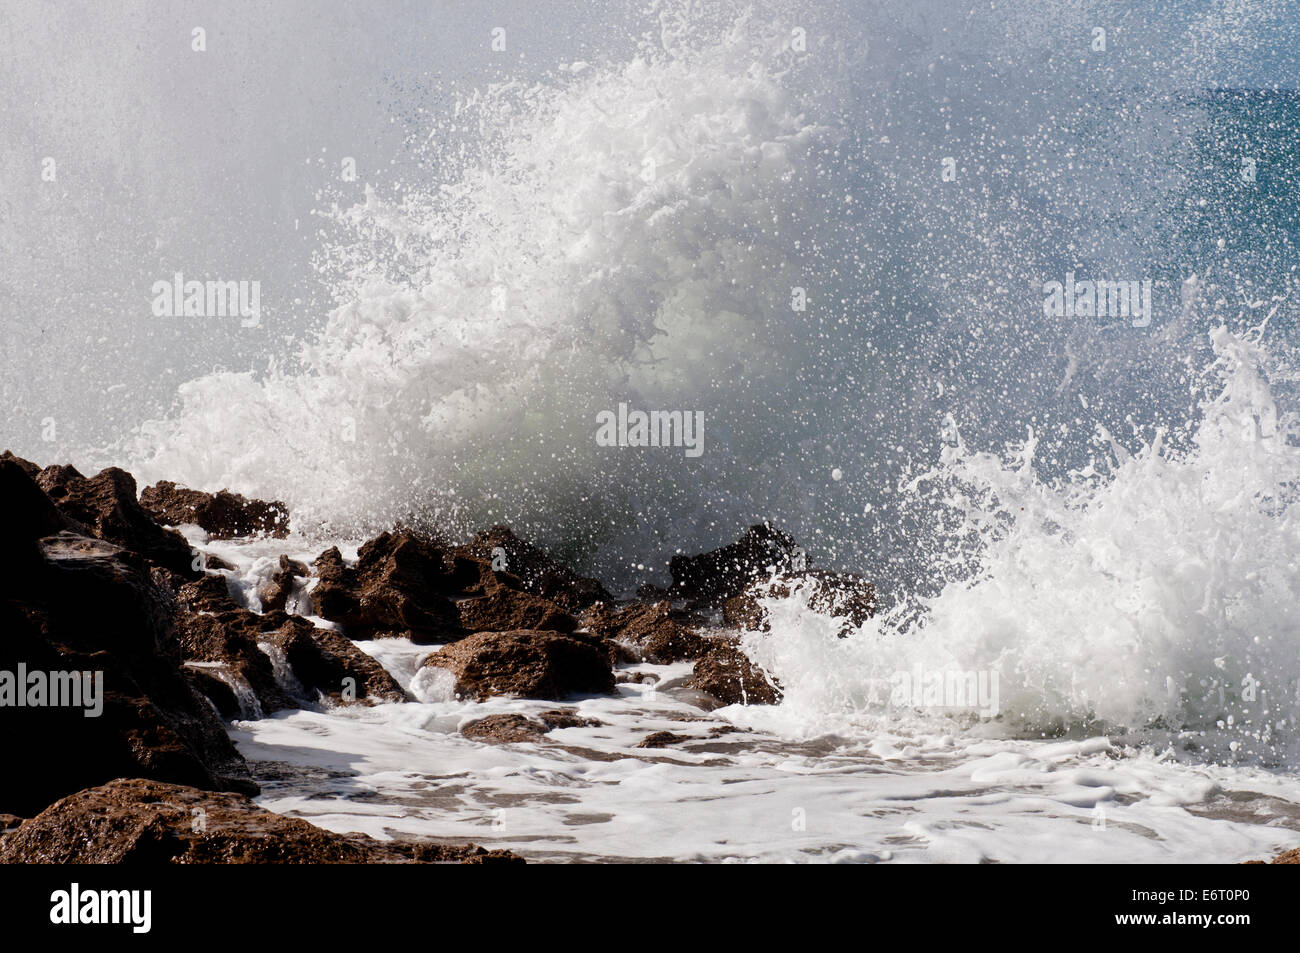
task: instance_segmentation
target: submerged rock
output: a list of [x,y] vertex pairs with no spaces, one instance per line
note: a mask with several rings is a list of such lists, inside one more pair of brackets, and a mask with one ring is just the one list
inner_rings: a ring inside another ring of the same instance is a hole
[[550,631],[520,630],[504,632],[482,632],[447,646],[427,657],[421,665],[449,669],[456,677],[455,691],[460,695],[481,700],[498,695],[513,695],[530,698],[557,699],[576,694],[606,694],[613,691],[614,679],[608,655],[599,637],[580,634],[566,635]]
[[179,487],[171,481],[161,481],[144,489],[140,496],[140,504],[159,521],[168,525],[196,524],[214,539],[229,539],[252,536],[269,536],[282,538],[288,535],[289,517],[286,505],[279,501],[268,502],[244,497],[224,489],[213,493]]
[[193,787],[140,779],[123,779],[80,791],[57,802],[0,839],[0,863],[40,864],[112,864],[277,863],[296,864],[450,862],[471,863],[523,861],[507,851],[488,851],[474,845],[453,846],[407,841],[379,841],[360,834],[336,834],[299,819],[270,813],[240,794],[207,792]]

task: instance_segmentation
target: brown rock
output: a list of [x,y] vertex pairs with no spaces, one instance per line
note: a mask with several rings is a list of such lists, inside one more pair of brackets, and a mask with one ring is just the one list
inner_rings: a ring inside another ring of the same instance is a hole
[[547,631],[522,630],[509,632],[482,632],[447,646],[427,657],[422,665],[449,669],[456,675],[456,690],[460,695],[478,699],[509,694],[523,697],[557,699],[574,694],[605,694],[613,691],[613,675],[609,660],[600,639],[582,634],[565,635]]
[[554,603],[567,612],[576,613],[598,601],[612,598],[599,581],[578,574],[540,549],[517,537],[508,526],[499,525],[478,534],[469,543],[457,548],[457,554],[491,564],[493,560],[504,555],[504,565],[499,568],[518,578],[524,590]]
[[724,640],[715,640],[711,652],[696,661],[693,675],[687,686],[709,693],[725,704],[776,704],[781,698],[781,690],[734,645]]
[[726,625],[748,631],[768,631],[770,624],[759,601],[763,597],[786,598],[797,592],[807,593],[809,607],[817,612],[844,620],[840,634],[842,638],[874,616],[877,604],[874,586],[856,574],[813,569],[781,576],[774,580],[754,583],[744,592],[727,600],[723,607],[723,618]]
[[518,714],[495,714],[469,722],[461,728],[461,734],[470,739],[492,743],[515,743],[536,742],[542,740],[547,729],[542,723]]
[[758,524],[750,527],[738,541],[709,552],[693,556],[677,555],[672,558],[669,567],[673,582],[672,591],[674,597],[689,599],[702,605],[715,605],[741,593],[752,582],[790,566],[796,550],[793,538],[767,524]]
[[169,481],[161,481],[155,485],[145,488],[140,498],[140,504],[160,522],[169,525],[196,524],[213,538],[226,539],[260,535],[282,538],[288,535],[289,521],[287,507],[280,501],[269,502],[247,499],[224,489],[214,494],[180,487]]
[[690,740],[689,736],[681,735],[666,731],[659,731],[649,735],[636,745],[637,748],[660,748]]
[[272,814],[239,794],[205,792],[192,787],[129,778],[80,791],[57,802],[0,841],[0,863],[43,864],[117,864],[272,863],[301,864],[437,862],[521,862],[517,856],[503,851],[489,852],[475,845],[453,846],[413,842],[375,840],[360,834],[336,834],[299,819]]
[[644,659],[657,664],[664,664],[696,658],[708,651],[712,641],[696,632],[685,620],[695,620],[691,615],[672,608],[668,601],[653,604],[635,603],[616,610],[604,603],[598,603],[583,614],[581,621],[589,630],[606,638],[641,646]]
[[548,730],[577,727],[598,727],[604,725],[599,719],[582,717],[573,710],[566,710],[555,709],[545,711],[539,714],[538,718],[547,726]]
[[449,596],[456,594],[466,582],[466,570],[478,567],[460,565],[434,541],[403,532],[382,534],[361,547],[355,566],[346,566],[337,548],[330,548],[315,561],[319,582],[311,594],[315,614],[341,625],[349,638],[356,639],[406,635],[417,643],[448,642],[464,636],[459,616]]
[[554,603],[525,591],[514,589],[497,580],[491,580],[484,583],[484,595],[460,601],[456,606],[462,627],[469,632],[496,631],[500,632],[524,629],[571,632],[578,628],[578,621]]
[[139,554],[150,561],[184,577],[194,578],[201,574],[192,564],[195,558],[188,543],[180,534],[159,525],[137,500],[135,479],[129,473],[117,468],[108,468],[91,478],[86,478],[71,466],[49,466],[40,472],[37,482],[40,487],[64,514],[86,527],[96,536]]
[[293,591],[297,579],[310,576],[310,569],[301,563],[291,560],[286,555],[280,555],[279,569],[272,577],[270,581],[259,590],[258,595],[263,611],[284,610],[289,596]]
[[319,628],[300,618],[289,616],[275,631],[266,636],[265,641],[282,651],[296,678],[309,691],[318,692],[336,703],[361,703],[370,700],[385,702],[406,702],[411,698],[381,664],[337,632]]

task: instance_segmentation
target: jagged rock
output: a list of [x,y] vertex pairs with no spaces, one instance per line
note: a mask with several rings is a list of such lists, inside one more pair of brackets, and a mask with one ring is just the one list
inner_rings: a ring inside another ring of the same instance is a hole
[[136,553],[152,562],[186,578],[194,578],[202,573],[192,565],[195,558],[188,543],[180,534],[159,525],[137,500],[134,476],[118,468],[111,467],[88,479],[71,466],[50,466],[39,472],[37,484],[64,514],[86,527],[96,536]]
[[649,735],[636,745],[637,748],[660,748],[690,740],[689,736],[677,734],[667,731],[658,731]]
[[462,696],[479,699],[510,694],[531,698],[557,699],[574,694],[604,694],[613,691],[613,674],[607,653],[600,638],[577,633],[568,635],[546,631],[523,630],[508,632],[482,632],[447,646],[427,657],[422,666],[447,668],[456,676],[456,692]]
[[289,519],[285,503],[251,500],[223,489],[215,494],[181,487],[170,481],[161,481],[142,492],[139,503],[159,521],[168,525],[196,524],[213,538],[226,539],[260,535],[282,538],[288,535]]
[[412,700],[408,694],[379,663],[337,632],[318,628],[299,618],[286,616],[284,623],[264,638],[266,642],[282,651],[295,677],[307,690],[321,693],[336,703],[361,703],[371,700],[386,702],[399,702]]
[[477,566],[458,564],[446,551],[428,539],[403,532],[382,534],[362,546],[355,566],[347,567],[337,547],[326,551],[314,562],[319,581],[311,594],[315,614],[341,625],[348,638],[359,639],[404,635],[419,643],[449,642],[466,634],[455,606],[448,597],[458,593],[469,580],[470,571],[477,581]]
[[714,640],[712,651],[696,661],[692,677],[687,683],[687,687],[699,689],[715,697],[724,704],[775,704],[782,698],[779,686],[773,684],[762,670],[756,666],[735,645],[724,640]]
[[[178,592],[176,626],[183,656],[187,663],[219,663],[223,668],[224,679],[215,670],[189,665],[187,675],[225,717],[254,717],[300,706],[299,700],[290,697],[276,679],[272,660],[260,647],[260,642],[268,640],[275,629],[290,622],[283,613],[262,616],[238,606],[230,596],[225,581],[220,577],[209,576],[184,586]],[[257,711],[246,711],[229,681],[237,679],[246,684],[257,702]]]
[[797,573],[789,573],[776,578],[755,583],[742,593],[727,600],[722,608],[725,625],[750,631],[768,631],[770,624],[759,601],[763,597],[786,598],[797,591],[807,593],[809,607],[817,612],[844,620],[841,636],[861,626],[874,615],[877,603],[874,586],[856,574],[813,569]]
[[[0,707],[0,736],[4,737],[5,770],[0,773],[0,810],[29,817],[63,795],[122,776],[144,776],[212,789],[257,790],[215,711],[192,689],[180,668],[180,649],[174,628],[172,594],[155,583],[146,560],[107,541],[62,530],[38,539],[32,536],[57,527],[66,514],[57,514],[23,467],[11,460],[0,461],[0,526],[9,570],[0,576],[0,671],[17,673],[21,664],[27,673],[93,673],[88,680],[67,680],[63,689],[81,688],[83,705]],[[96,717],[85,717],[97,693],[103,708]],[[115,492],[122,484],[108,478],[100,482]],[[79,488],[69,495],[84,499]]]
[[599,581],[578,574],[540,549],[517,537],[508,526],[498,525],[477,535],[467,544],[456,549],[457,554],[492,564],[494,559],[504,556],[504,565],[499,568],[518,578],[524,590],[554,603],[567,612],[576,613],[598,601],[612,598]]
[[456,606],[462,627],[468,632],[520,630],[524,629],[571,632],[579,626],[577,620],[549,600],[524,591],[511,588],[499,580],[491,580],[484,583],[485,593],[481,596],[460,601]]
[[287,863],[292,864],[440,862],[523,862],[507,851],[488,851],[474,845],[453,846],[407,841],[379,841],[360,834],[336,834],[299,819],[270,813],[239,794],[206,792],[192,787],[140,779],[123,779],[81,791],[60,800],[0,840],[0,863],[47,864]]
[[614,610],[608,604],[600,603],[587,610],[580,620],[589,630],[608,639],[640,646],[643,658],[659,665],[696,658],[708,651],[712,641],[687,624],[687,620],[695,620],[694,616],[672,608],[668,601],[653,604],[636,603]]
[[671,559],[669,567],[673,582],[672,593],[674,597],[688,599],[703,605],[715,605],[739,594],[754,581],[789,567],[797,554],[793,538],[767,524],[758,524],[750,527],[738,541],[715,550],[694,556],[676,555]]

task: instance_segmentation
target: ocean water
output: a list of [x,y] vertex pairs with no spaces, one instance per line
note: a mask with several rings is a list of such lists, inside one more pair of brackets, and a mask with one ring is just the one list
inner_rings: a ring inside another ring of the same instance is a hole
[[[553,708],[534,702],[461,703],[414,679],[421,648],[394,641],[362,643],[419,696],[419,704],[284,714],[232,728],[248,757],[271,763],[262,803],[336,829],[470,839],[544,859],[1237,861],[1300,842],[1300,549],[1296,251],[1300,214],[1300,98],[1291,87],[1300,21],[1286,3],[1021,3],[957,12],[943,3],[649,4],[601,34],[561,17],[542,65],[521,59],[474,83],[445,77],[407,112],[402,174],[319,186],[307,263],[319,298],[279,299],[260,347],[221,343],[149,399],[105,403],[103,424],[56,446],[78,465],[123,464],[139,476],[286,500],[299,558],[360,541],[399,522],[464,533],[502,520],[622,593],[665,578],[670,556],[718,547],[761,518],[792,532],[814,564],[858,571],[877,581],[887,611],[845,639],[798,596],[770,605],[772,632],[747,636],[745,649],[783,684],[782,705],[713,709],[682,686],[690,667],[655,668],[659,685],[577,703],[603,726],[562,730],[540,745],[488,746],[459,736],[458,725],[491,712]],[[597,415],[618,406],[703,413],[704,453],[597,445]],[[1045,284],[1073,280],[1151,282],[1150,315],[1047,314]],[[13,449],[48,463],[30,372],[13,363],[4,374]],[[251,593],[285,543],[213,543],[194,541],[238,566],[231,584]],[[131,392],[142,359],[185,364],[138,329],[122,365]],[[895,690],[932,672],[985,690],[953,699]],[[633,747],[655,729],[690,734],[692,742],[658,751]],[[94,418],[101,390],[58,398]]]

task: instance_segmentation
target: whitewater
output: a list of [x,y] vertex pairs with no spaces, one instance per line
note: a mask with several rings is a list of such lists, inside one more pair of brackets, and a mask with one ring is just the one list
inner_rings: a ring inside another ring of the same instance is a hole
[[[616,695],[570,700],[595,725],[554,730],[538,743],[490,744],[463,737],[461,726],[492,713],[539,714],[556,702],[459,700],[419,662],[438,647],[394,639],[358,642],[418,701],[286,712],[230,725],[262,788],[261,805],[339,831],[475,842],[535,859],[808,862],[1239,862],[1300,844],[1300,409],[1290,254],[1231,216],[1241,183],[1210,187],[1201,179],[1223,118],[1208,104],[1139,82],[1146,59],[1118,53],[1104,74],[1079,66],[1068,37],[1088,34],[1095,4],[1054,4],[1043,60],[1026,61],[1008,31],[972,14],[919,53],[882,53],[857,18],[772,5],[658,3],[644,14],[647,31],[630,56],[568,61],[543,81],[499,83],[459,94],[422,144],[438,174],[349,198],[323,193],[315,269],[337,306],[264,366],[201,375],[179,386],[174,404],[107,446],[78,448],[84,460],[122,464],[139,477],[286,501],[293,518],[289,540],[218,541],[185,527],[191,545],[235,567],[221,572],[248,609],[284,554],[308,563],[333,544],[350,560],[367,538],[400,524],[461,536],[502,521],[628,599],[642,583],[663,583],[673,553],[711,550],[762,518],[792,533],[816,565],[863,572],[885,597],[881,613],[847,635],[801,595],[765,601],[772,629],[744,635],[743,650],[783,687],[777,706],[722,706],[686,686],[692,663],[620,665]],[[1075,268],[1157,281],[1152,327],[1043,316],[1041,286]],[[704,454],[600,445],[597,420],[623,405],[702,413]],[[996,710],[899,702],[880,688],[906,671],[996,673]],[[1198,45],[1168,67],[1169,85],[1203,92],[1202,74],[1277,26],[1263,13],[1213,33],[1217,9],[1185,30],[1223,43],[1213,54]],[[1164,122],[1179,135],[1147,135],[1128,157],[1107,144]],[[991,45],[987,69],[963,88],[973,38]],[[689,736],[669,749],[635,747],[656,730]],[[1011,3],[1005,14],[1028,29],[1038,7]],[[999,161],[1018,163],[1014,176],[983,175]],[[941,178],[946,155],[956,155],[957,181]],[[310,611],[301,585],[288,610]]]

